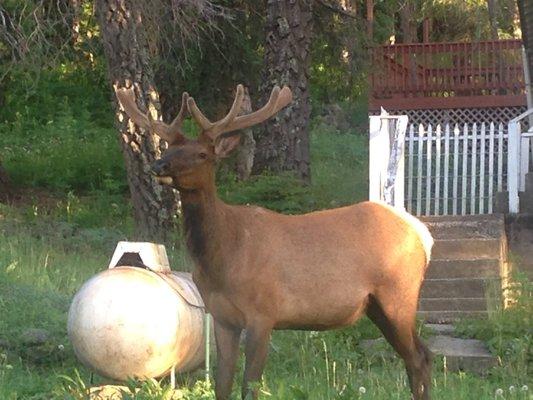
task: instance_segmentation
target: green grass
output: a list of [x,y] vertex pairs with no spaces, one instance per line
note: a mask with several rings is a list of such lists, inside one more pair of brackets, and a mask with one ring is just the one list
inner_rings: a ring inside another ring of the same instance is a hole
[[[0,348],[0,399],[83,399],[83,386],[90,386],[90,374],[76,359],[66,337],[66,314],[71,296],[88,277],[106,267],[114,245],[116,231],[103,225],[89,240],[83,227],[79,225],[73,230],[57,215],[34,215],[28,210],[3,206],[0,210],[0,339],[10,342],[8,348]],[[357,347],[361,339],[379,337],[379,333],[366,318],[352,328],[328,332],[275,332],[262,385],[262,399],[408,399],[409,395],[403,365],[397,357],[385,349],[373,355],[366,355]],[[485,322],[466,321],[459,327],[466,336],[476,336],[488,341],[500,357],[502,365],[493,369],[486,378],[466,373],[449,373],[443,367],[442,360],[435,360],[433,387],[434,399],[531,399],[531,392],[520,391],[523,385],[531,386],[531,358],[530,303],[531,287],[523,282],[519,288],[518,304],[512,309],[495,311]],[[135,399],[160,399],[168,388],[168,380],[129,384],[141,389]],[[183,399],[213,399],[213,390],[201,381],[195,382],[193,377],[187,377],[183,391]],[[28,328],[45,328],[52,338],[46,348],[26,346],[19,335]],[[171,249],[174,266],[187,266],[187,259],[183,252]],[[238,398],[240,376],[235,379],[234,399]],[[94,384],[105,382],[103,378],[95,377]],[[499,388],[504,392],[502,396],[494,395]],[[512,393],[508,390],[512,385],[516,390]]]
[[350,204],[367,199],[368,195],[368,148],[366,136],[347,133],[333,133],[320,127],[311,133],[311,151],[312,179],[310,185],[306,186],[288,173],[278,175],[268,174],[253,177],[245,182],[238,182],[233,175],[220,176],[218,180],[219,195],[226,201],[232,204],[257,204],[279,212],[295,214],[321,209],[337,207]]

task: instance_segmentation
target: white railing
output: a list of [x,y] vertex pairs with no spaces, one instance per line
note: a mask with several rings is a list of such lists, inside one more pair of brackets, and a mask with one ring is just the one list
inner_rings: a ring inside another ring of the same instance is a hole
[[[527,120],[533,118],[533,108],[509,122],[507,128],[502,124],[487,123],[467,125],[408,125],[407,116],[391,116],[383,110],[380,116],[370,116],[369,171],[369,199],[385,201],[397,207],[404,207],[414,215],[448,215],[489,214],[494,212],[498,193],[508,192],[509,203],[505,210],[511,213],[519,212],[519,192],[525,190],[526,175],[530,169],[530,155],[533,149],[533,127],[525,128]],[[499,203],[499,212],[503,205]]]
[[518,193],[525,190],[525,181],[529,168],[530,159],[529,157],[532,146],[533,130],[531,126],[528,132],[525,127],[526,117],[531,124],[533,113],[533,108],[532,108],[510,121],[508,125],[509,139],[508,165],[509,175],[509,182],[508,186],[509,194],[509,212],[514,213],[519,212],[519,197]]
[[436,125],[410,125],[407,139],[407,169],[406,174],[407,188],[406,207],[408,211],[416,215],[456,215],[493,213],[495,194],[506,189],[506,174],[507,166],[504,162],[508,136],[505,132],[503,124],[484,124],[478,125]]
[[391,116],[383,109],[380,116],[370,116],[369,161],[369,200],[376,201],[380,200],[397,207],[404,208],[404,151],[405,137],[408,120],[408,116]]

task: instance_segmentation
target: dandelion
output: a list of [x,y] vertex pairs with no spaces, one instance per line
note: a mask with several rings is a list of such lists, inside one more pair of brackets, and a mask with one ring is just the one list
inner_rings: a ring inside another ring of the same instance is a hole
[[339,395],[342,395],[346,389],[348,387],[344,384],[341,389],[339,393]]
[[511,393],[515,393],[516,389],[514,385],[510,385],[512,386],[509,386],[509,392]]
[[496,397],[501,396],[503,396],[503,389],[499,388],[497,390],[496,388],[495,395]]
[[528,387],[527,385],[523,385],[521,388],[522,393],[523,392],[527,392],[528,391]]
[[59,351],[63,351],[64,350],[64,346],[63,344],[59,344],[57,347]]
[[362,395],[366,393],[366,388],[364,386],[360,386],[358,390],[361,395]]

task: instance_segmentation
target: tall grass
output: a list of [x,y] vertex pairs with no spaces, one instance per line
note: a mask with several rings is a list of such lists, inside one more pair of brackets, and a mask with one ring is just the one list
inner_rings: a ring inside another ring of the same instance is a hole
[[[26,218],[20,210],[5,207],[0,210],[0,397],[7,400],[32,399],[83,399],[84,387],[106,383],[105,379],[96,376],[91,384],[90,373],[76,360],[65,333],[66,315],[71,296],[88,277],[101,270],[107,265],[112,247],[105,235],[97,236],[87,242],[82,229],[72,232],[68,238],[56,233],[61,229],[48,220],[48,231],[37,223]],[[409,399],[409,391],[403,365],[386,344],[374,352],[364,352],[359,346],[362,339],[376,338],[381,335],[366,318],[354,327],[338,331],[324,332],[274,332],[270,353],[261,388],[261,399]],[[490,320],[482,322],[465,322],[461,331],[470,336],[478,336],[492,343],[503,343],[493,347],[501,358],[502,365],[491,370],[488,376],[482,377],[467,373],[449,373],[444,367],[442,360],[436,359],[432,384],[433,399],[530,399],[530,391],[523,390],[524,385],[531,386],[530,369],[529,325],[521,319],[528,315],[520,301],[515,308],[496,312]],[[183,399],[214,399],[212,387],[190,377],[184,378],[179,390]],[[143,383],[133,382],[129,385],[140,390],[133,399],[163,399],[164,393],[169,391],[168,380]],[[26,346],[20,334],[29,328],[44,328],[52,335],[46,348]],[[187,264],[187,257],[178,250],[174,255],[173,265]],[[239,398],[239,389],[236,383],[233,398]],[[241,358],[239,374],[243,372]],[[1,341],[10,343],[6,348]],[[102,232],[109,228],[101,227]]]

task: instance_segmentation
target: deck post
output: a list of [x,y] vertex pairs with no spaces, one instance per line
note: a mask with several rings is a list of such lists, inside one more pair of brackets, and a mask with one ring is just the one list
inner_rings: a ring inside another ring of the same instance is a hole
[[507,163],[508,173],[508,180],[509,208],[509,213],[519,213],[519,198],[518,194],[519,174],[519,155],[520,133],[519,122],[512,120],[508,125],[508,159]]

